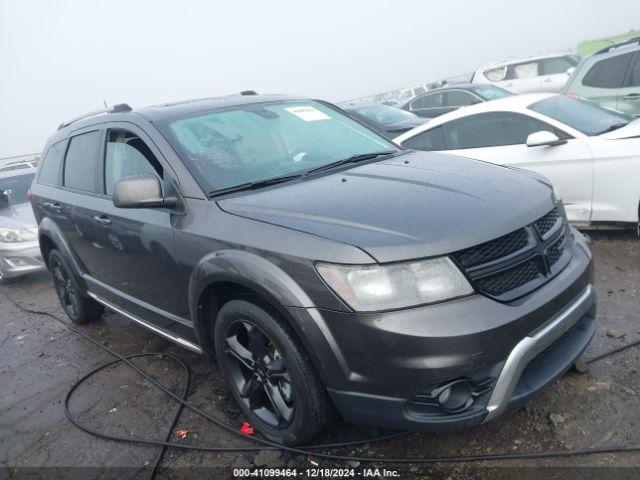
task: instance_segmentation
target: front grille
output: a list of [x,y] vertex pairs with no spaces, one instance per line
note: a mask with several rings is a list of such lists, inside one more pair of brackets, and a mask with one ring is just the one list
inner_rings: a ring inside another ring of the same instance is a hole
[[560,216],[558,211],[558,207],[554,207],[550,212],[545,215],[535,222],[535,225],[540,235],[544,237],[547,232],[552,229],[558,220]]
[[520,229],[491,241],[460,251],[455,254],[456,258],[461,265],[465,267],[471,267],[478,264],[491,261],[517,251],[526,246],[528,242],[527,232],[523,229]]
[[531,224],[493,240],[456,252],[451,255],[471,281],[475,289],[479,292],[501,301],[510,301],[526,294],[543,284],[560,271],[569,261],[571,255],[564,255],[566,251],[566,238],[568,234],[568,226],[561,206],[555,206],[552,210]]
[[478,289],[492,295],[496,296],[515,289],[533,280],[537,277],[542,275],[541,271],[536,260],[531,260],[504,271],[484,278],[478,279],[475,283]]

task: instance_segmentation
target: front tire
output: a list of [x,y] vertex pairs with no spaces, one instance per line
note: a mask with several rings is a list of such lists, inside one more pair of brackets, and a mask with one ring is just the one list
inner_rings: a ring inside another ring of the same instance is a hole
[[306,353],[288,324],[261,306],[246,300],[231,300],[219,310],[215,326],[215,347],[218,364],[235,399],[253,426],[271,440],[286,445],[297,445],[309,442],[325,430],[329,420],[329,405],[324,387],[313,369]]
[[57,249],[52,249],[49,255],[48,266],[53,278],[54,285],[56,293],[65,312],[71,321],[77,324],[81,324],[96,320],[104,313],[104,307],[86,295],[79,286],[71,273],[71,269],[67,261]]

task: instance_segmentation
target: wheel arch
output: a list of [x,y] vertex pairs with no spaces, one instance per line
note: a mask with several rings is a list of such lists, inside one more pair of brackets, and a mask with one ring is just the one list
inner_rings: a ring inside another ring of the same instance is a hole
[[[321,334],[317,326],[301,325],[291,313],[290,307],[305,308],[314,308],[311,300],[290,276],[279,267],[264,258],[248,252],[231,250],[227,250],[205,256],[194,269],[189,282],[189,303],[195,334],[203,354],[208,361],[216,363],[213,333],[217,312],[222,305],[231,299],[242,298],[250,298],[272,314],[276,315],[289,325],[309,357],[314,368],[321,378],[326,379],[325,362],[320,359],[311,344],[310,338],[314,335]],[[310,327],[319,331],[310,332]]]
[[51,250],[56,249],[62,253],[71,267],[71,273],[79,286],[85,291],[87,287],[82,274],[84,268],[81,262],[73,252],[65,239],[64,235],[60,228],[50,218],[44,217],[40,223],[38,230],[39,247],[46,267],[49,268],[48,261]]

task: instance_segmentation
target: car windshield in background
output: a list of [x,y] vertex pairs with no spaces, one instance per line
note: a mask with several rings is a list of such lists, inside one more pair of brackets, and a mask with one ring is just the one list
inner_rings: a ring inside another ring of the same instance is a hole
[[250,183],[298,175],[350,157],[399,149],[396,145],[343,114],[318,102],[308,101],[285,101],[245,105],[224,110],[212,111],[178,119],[171,119],[161,124],[160,128],[193,174],[207,191],[212,192]]
[[488,101],[510,96],[514,94],[499,87],[494,86],[490,85],[479,85],[471,88],[473,92],[485,100]]
[[414,114],[405,110],[385,105],[371,105],[355,109],[356,112],[373,121],[383,125],[389,125],[410,119],[420,118]]
[[6,207],[9,203],[9,199],[10,197],[13,204],[23,203],[28,201],[27,193],[34,178],[35,173],[27,173],[29,174],[13,175],[8,177],[0,178],[0,208]]
[[631,116],[602,107],[595,103],[589,101],[572,99],[562,95],[558,95],[540,101],[533,104],[528,107],[529,109],[549,117],[565,124],[589,136],[597,135],[623,127],[632,120]]

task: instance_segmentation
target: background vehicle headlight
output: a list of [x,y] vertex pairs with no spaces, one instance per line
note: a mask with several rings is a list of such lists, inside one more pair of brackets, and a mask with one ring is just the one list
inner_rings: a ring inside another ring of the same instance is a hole
[[35,240],[37,237],[36,229],[22,228],[8,228],[0,227],[0,242],[8,242],[6,243],[21,242]]
[[437,302],[472,294],[473,289],[464,276],[448,257],[440,258],[385,265],[341,265],[320,263],[316,265],[317,271],[333,291],[352,308],[356,311],[376,311],[403,308]]

